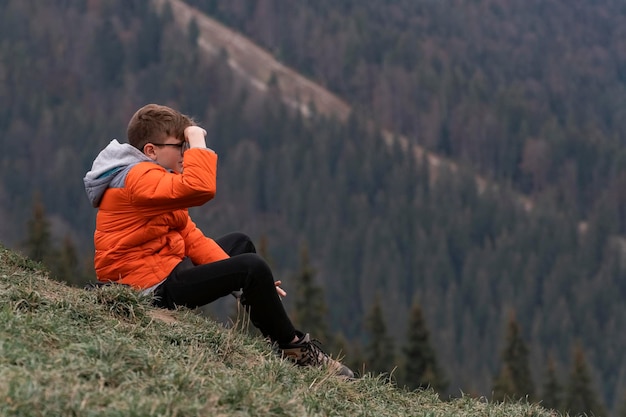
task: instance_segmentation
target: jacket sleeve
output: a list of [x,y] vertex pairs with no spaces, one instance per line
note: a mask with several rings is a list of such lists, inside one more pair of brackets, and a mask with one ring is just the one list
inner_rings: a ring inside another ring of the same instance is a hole
[[212,239],[205,236],[197,227],[190,217],[188,216],[187,224],[181,232],[185,243],[185,255],[189,257],[195,265],[207,264],[213,262],[229,258],[228,254]]
[[203,205],[214,197],[216,190],[217,154],[210,150],[192,148],[185,152],[184,161],[184,169],[182,174],[173,173],[169,172],[159,165],[149,162],[143,162],[132,168],[128,174],[126,181],[126,185],[132,205],[147,211],[157,213]]

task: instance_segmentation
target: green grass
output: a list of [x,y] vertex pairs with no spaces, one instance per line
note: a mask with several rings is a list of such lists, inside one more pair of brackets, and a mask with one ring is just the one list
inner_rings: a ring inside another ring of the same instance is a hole
[[369,375],[348,383],[323,370],[296,367],[274,355],[265,342],[236,329],[228,329],[189,310],[166,311],[152,308],[148,300],[125,287],[106,287],[90,292],[48,279],[43,267],[0,246],[0,416],[366,416],[464,416],[523,417],[556,415],[536,405],[522,403],[498,404],[468,397],[442,402],[433,391],[406,392]]

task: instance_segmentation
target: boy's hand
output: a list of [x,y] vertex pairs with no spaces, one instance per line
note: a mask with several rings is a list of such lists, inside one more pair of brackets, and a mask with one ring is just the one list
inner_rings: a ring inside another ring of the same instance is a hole
[[277,281],[275,281],[276,290],[279,295],[281,298],[286,296],[288,294],[279,286],[283,283],[279,280]]
[[184,129],[184,133],[185,139],[188,143],[190,148],[206,148],[206,142],[205,137],[207,133],[206,130],[198,126],[190,126]]

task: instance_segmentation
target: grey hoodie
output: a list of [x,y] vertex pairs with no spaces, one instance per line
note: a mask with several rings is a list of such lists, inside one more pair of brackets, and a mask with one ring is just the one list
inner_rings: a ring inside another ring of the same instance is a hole
[[121,144],[114,138],[98,155],[95,159],[91,169],[83,179],[87,195],[93,207],[98,207],[102,197],[107,188],[120,188],[124,186],[127,173],[133,166],[140,162],[155,162],[135,147],[127,143]]

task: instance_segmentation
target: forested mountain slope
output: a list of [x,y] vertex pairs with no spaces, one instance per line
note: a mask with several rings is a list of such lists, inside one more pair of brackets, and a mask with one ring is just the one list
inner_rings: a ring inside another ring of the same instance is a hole
[[619,187],[624,166],[626,51],[624,27],[626,12],[624,2],[609,0],[595,2],[586,0],[509,2],[500,0],[393,1],[375,0],[365,2],[350,0],[304,3],[293,1],[260,0],[252,7],[245,7],[243,1],[189,0],[192,4],[249,35],[285,62],[333,91],[364,114],[394,132],[410,137],[417,143],[469,163],[483,173],[512,184],[517,189],[555,201],[564,209],[587,215],[599,197],[614,186]]
[[[626,389],[623,328],[626,324],[623,242],[624,223],[622,125],[620,24],[626,12],[619,2],[527,2],[516,6],[494,1],[315,2],[315,7],[294,2],[189,2],[262,44],[271,54],[325,86],[354,110],[344,123],[321,109],[306,117],[290,111],[276,77],[269,76],[262,96],[233,70],[228,51],[207,55],[195,24],[179,27],[172,7],[158,12],[148,3],[137,1],[38,3],[11,0],[0,4],[0,196],[0,240],[16,248],[25,240],[35,192],[39,194],[50,220],[56,247],[67,234],[81,256],[89,257],[94,214],[85,197],[81,180],[98,151],[114,137],[124,139],[127,120],[137,107],[148,102],[168,103],[197,118],[209,131],[209,144],[221,155],[217,200],[193,213],[198,224],[212,236],[238,228],[267,243],[268,254],[280,276],[287,280],[298,272],[299,249],[306,247],[326,295],[332,330],[343,333],[354,346],[369,342],[364,319],[378,296],[400,365],[409,308],[414,301],[421,305],[452,394],[462,391],[490,396],[508,317],[513,310],[530,349],[530,364],[539,397],[548,355],[554,358],[561,383],[568,383],[574,346],[582,348],[591,370],[591,380],[608,409],[618,406]],[[434,172],[399,145],[390,147],[371,127],[372,120],[420,145],[451,158],[458,165],[454,173],[444,165]],[[523,192],[534,199],[534,210],[526,212],[511,195]],[[477,173],[500,185],[480,192],[474,179]],[[607,59],[591,66],[589,52]]]

